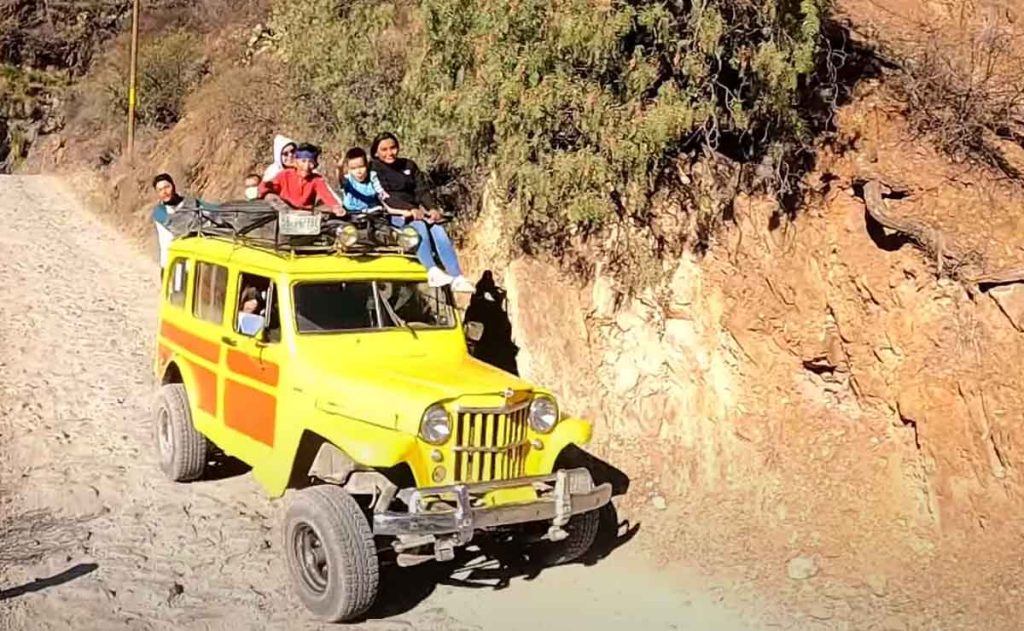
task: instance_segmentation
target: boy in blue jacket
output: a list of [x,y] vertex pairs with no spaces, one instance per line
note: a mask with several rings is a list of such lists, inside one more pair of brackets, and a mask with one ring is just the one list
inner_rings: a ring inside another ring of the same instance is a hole
[[375,175],[369,171],[367,154],[363,149],[356,147],[348,150],[345,156],[346,174],[340,178],[343,196],[343,206],[347,212],[357,214],[369,209],[382,206],[382,201],[387,198],[387,194],[375,181]]

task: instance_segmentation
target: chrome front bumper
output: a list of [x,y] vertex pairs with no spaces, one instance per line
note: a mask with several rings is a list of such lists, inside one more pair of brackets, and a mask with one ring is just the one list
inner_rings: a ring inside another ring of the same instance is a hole
[[[389,500],[373,517],[373,531],[375,535],[410,536],[432,536],[455,535],[456,545],[464,545],[471,540],[475,531],[502,526],[541,521],[549,522],[553,528],[562,528],[572,516],[598,509],[610,501],[612,490],[610,483],[595,486],[589,470],[583,468],[567,470],[559,470],[550,475],[489,482],[461,484],[420,489],[410,488],[398,491],[396,495],[408,508],[404,511],[386,511]],[[538,492],[538,499],[528,502],[491,506],[480,505],[480,497],[491,490],[532,487]],[[443,510],[429,509],[427,500],[441,498],[456,506]]]

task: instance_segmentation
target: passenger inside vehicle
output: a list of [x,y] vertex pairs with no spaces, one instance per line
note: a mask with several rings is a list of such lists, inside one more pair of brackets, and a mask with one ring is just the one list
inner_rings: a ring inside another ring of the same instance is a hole
[[258,275],[242,273],[239,286],[244,288],[240,293],[237,306],[236,329],[238,333],[251,337],[256,336],[265,325],[265,335],[264,340],[271,343],[280,341],[280,322],[278,306],[274,283],[269,279]]
[[247,286],[240,295],[237,325],[238,331],[244,335],[251,336],[255,336],[263,326],[264,322],[263,302],[256,287],[251,286]]

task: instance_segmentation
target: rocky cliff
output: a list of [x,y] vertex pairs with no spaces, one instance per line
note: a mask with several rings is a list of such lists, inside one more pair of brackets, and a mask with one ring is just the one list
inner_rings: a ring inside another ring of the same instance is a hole
[[[670,280],[628,300],[602,272],[582,287],[543,259],[509,259],[493,249],[494,229],[474,235],[478,260],[502,269],[522,373],[554,385],[571,411],[597,419],[596,451],[625,471],[636,484],[624,500],[632,515],[658,532],[657,547],[664,558],[697,557],[716,567],[735,563],[768,582],[780,577],[754,571],[801,555],[824,560],[828,573],[875,580],[884,577],[934,606],[915,577],[930,572],[957,608],[972,601],[982,574],[958,574],[956,558],[983,559],[1011,585],[1021,569],[1000,555],[1001,546],[1016,546],[1024,532],[1015,516],[1024,512],[1020,471],[1024,463],[1024,382],[1019,361],[1024,354],[1024,286],[1018,282],[988,283],[985,274],[1012,268],[1024,252],[1019,212],[1024,192],[983,168],[956,164],[916,139],[899,111],[875,84],[839,114],[840,137],[809,179],[817,190],[797,221],[779,220],[774,201],[740,196],[735,202],[733,219],[706,257],[690,254],[670,263]],[[937,254],[915,242],[914,234],[885,228],[867,210],[864,190],[879,180],[890,183],[881,202],[897,224],[915,226],[941,249]],[[968,619],[986,619],[993,604],[989,601],[960,612]],[[495,224],[485,211],[480,228]]]

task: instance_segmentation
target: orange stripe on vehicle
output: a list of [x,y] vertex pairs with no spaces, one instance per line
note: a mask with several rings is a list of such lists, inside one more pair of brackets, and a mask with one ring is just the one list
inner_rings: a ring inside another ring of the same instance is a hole
[[194,378],[197,391],[197,400],[196,402],[198,409],[211,415],[216,416],[217,412],[217,377],[215,372],[198,365],[193,362],[189,362]]
[[160,330],[161,335],[169,341],[179,346],[183,349],[211,363],[218,363],[220,355],[220,344],[197,336],[182,329],[168,322],[162,321]]
[[237,382],[228,380],[225,387],[225,410],[224,419],[225,425],[269,446],[273,446],[276,420],[276,397]]
[[279,378],[279,371],[277,363],[263,362],[245,353],[229,349],[227,355],[227,367],[229,371],[252,379],[271,387],[277,387]]

